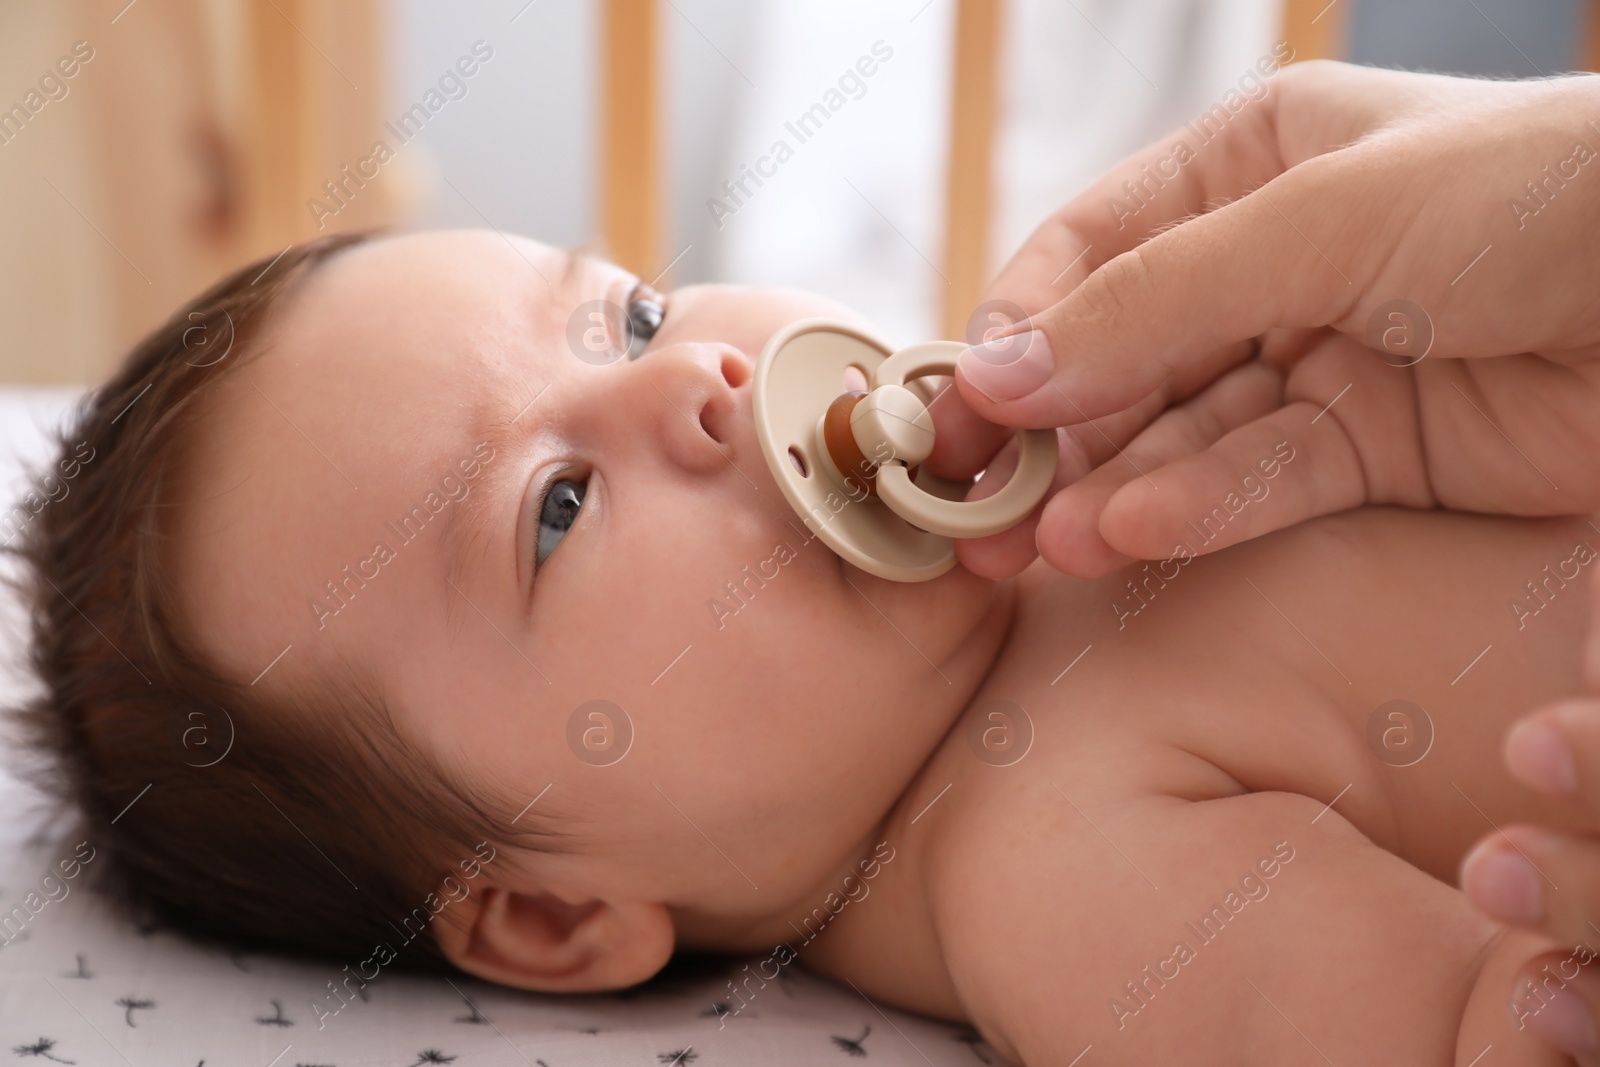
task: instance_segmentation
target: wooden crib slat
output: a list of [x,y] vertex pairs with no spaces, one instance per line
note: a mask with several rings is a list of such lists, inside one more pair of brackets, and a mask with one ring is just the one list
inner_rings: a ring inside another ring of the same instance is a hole
[[1347,45],[1347,22],[1351,5],[1356,0],[1284,0],[1281,34],[1293,50],[1293,60],[1328,59],[1343,59]]
[[1578,59],[1579,69],[1594,72],[1600,72],[1600,0],[1591,0],[1583,14],[1584,26],[1581,38],[1581,54]]
[[951,87],[951,108],[943,276],[941,335],[948,339],[962,339],[968,317],[982,297],[988,278],[987,256],[992,194],[992,167],[999,100],[999,66],[1003,0],[958,0],[954,31],[954,69]]
[[269,0],[252,0],[249,6],[249,32],[253,45],[250,148],[257,194],[246,198],[253,215],[248,229],[268,242],[279,235],[284,240],[300,240],[309,235],[308,218],[297,194],[312,195],[317,191],[311,166],[313,132],[310,128],[308,74],[305,68],[305,48],[295,29],[296,21],[305,19],[299,0],[279,0],[277,7]]
[[664,175],[660,160],[659,25],[657,0],[601,0],[601,28],[600,230],[608,255],[621,266],[649,280],[661,267],[662,226],[661,187]]

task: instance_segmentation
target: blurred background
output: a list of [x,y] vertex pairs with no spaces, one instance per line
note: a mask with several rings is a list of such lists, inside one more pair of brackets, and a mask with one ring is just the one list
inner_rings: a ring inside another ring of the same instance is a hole
[[957,333],[985,283],[1035,224],[1119,158],[1217,102],[1283,40],[1299,59],[1329,56],[1393,67],[1528,78],[1600,65],[1600,5],[1583,0],[426,0],[10,0],[0,6],[0,384],[83,386],[103,379],[131,342],[225,270],[329,229],[487,226],[605,252],[659,285],[718,280],[802,285],[840,298],[873,316],[895,343]]

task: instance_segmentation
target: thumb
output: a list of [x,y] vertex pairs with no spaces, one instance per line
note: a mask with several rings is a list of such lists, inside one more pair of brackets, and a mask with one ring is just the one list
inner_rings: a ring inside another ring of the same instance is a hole
[[[1349,180],[1328,180],[1329,170],[1342,166],[1335,153],[1308,161],[1227,206],[1185,222],[1108,261],[1054,306],[1018,324],[1014,332],[961,352],[955,376],[962,396],[980,417],[1006,425],[1037,428],[1071,425],[1131,407],[1173,376],[1186,377],[1202,365],[1214,377],[1230,367],[1214,365],[1219,351],[1231,351],[1234,363],[1247,357],[1248,348],[1235,344],[1274,328],[1323,326],[1345,315],[1360,299],[1360,272],[1346,234],[1381,231],[1352,216],[1362,198],[1351,193]],[[1379,248],[1362,249],[1365,259],[1381,255]]]

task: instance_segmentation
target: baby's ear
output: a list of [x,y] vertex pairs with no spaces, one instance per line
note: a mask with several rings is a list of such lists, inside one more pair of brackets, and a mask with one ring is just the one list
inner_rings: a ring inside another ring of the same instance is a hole
[[434,935],[444,955],[464,972],[492,982],[540,992],[599,992],[625,988],[650,978],[666,964],[674,950],[675,934],[668,909],[659,903],[612,903],[596,899],[574,904],[549,893],[520,892],[487,884],[441,913],[434,925]]

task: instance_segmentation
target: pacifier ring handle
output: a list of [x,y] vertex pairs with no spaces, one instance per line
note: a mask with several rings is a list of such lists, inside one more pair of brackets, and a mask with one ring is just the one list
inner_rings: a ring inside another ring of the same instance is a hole
[[[975,501],[954,501],[935,496],[916,485],[903,462],[890,461],[878,466],[875,480],[878,497],[906,521],[929,532],[955,538],[976,538],[998,533],[1017,525],[1042,499],[1054,478],[1059,458],[1056,431],[1048,429],[1017,430],[1019,452],[1017,468],[1005,486],[991,496]],[[870,380],[873,389],[889,386],[902,387],[916,378],[937,375],[954,376],[956,358],[967,346],[958,342],[934,341],[902,348],[876,367]]]

